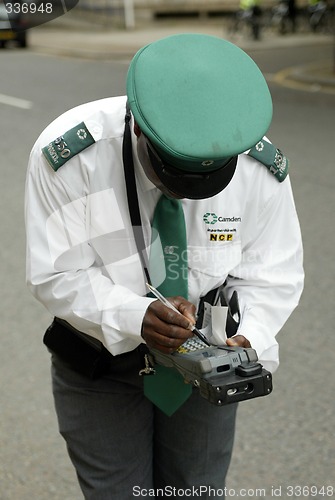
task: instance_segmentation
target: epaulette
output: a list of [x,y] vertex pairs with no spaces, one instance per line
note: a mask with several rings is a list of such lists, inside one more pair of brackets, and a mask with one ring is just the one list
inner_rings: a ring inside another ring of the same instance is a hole
[[89,131],[84,122],[82,122],[51,142],[46,146],[42,148],[43,154],[55,172],[56,171],[73,157],[88,147],[95,143],[95,140]]
[[264,140],[260,140],[248,153],[248,154],[266,166],[269,170],[277,179],[280,182],[284,181],[288,173],[289,165],[289,161],[285,155],[278,149],[272,144]]

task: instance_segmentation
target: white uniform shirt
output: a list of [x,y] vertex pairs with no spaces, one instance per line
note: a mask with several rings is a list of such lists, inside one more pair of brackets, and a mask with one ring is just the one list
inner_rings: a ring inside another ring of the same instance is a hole
[[[145,281],[131,226],[126,195],[122,157],[122,147],[126,97],[116,97],[89,103],[70,110],[50,124],[37,140],[31,152],[26,187],[27,269],[27,280],[33,294],[54,315],[64,319],[76,328],[100,340],[113,355],[134,349],[142,341],[141,326],[144,314],[152,299],[146,297]],[[265,367],[273,371],[278,366],[278,347],[275,337],[298,303],[303,288],[302,247],[300,230],[288,176],[282,184],[259,162],[244,154],[239,156],[235,175],[226,189],[212,198],[201,200],[182,200],[185,215],[188,245],[189,287],[189,300],[197,305],[199,297],[226,281],[228,298],[237,289],[242,315],[239,330],[251,343]],[[41,150],[52,141],[83,121],[96,142],[70,159],[55,172],[47,162]],[[136,179],[144,234],[148,247],[151,237],[151,223],[155,206],[161,193],[146,177],[138,160],[136,149],[136,137],[132,135]]]

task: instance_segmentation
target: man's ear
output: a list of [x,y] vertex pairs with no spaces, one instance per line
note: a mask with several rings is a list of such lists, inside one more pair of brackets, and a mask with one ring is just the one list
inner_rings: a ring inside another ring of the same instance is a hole
[[137,137],[140,137],[141,133],[141,130],[138,124],[135,121],[134,126],[134,132]]

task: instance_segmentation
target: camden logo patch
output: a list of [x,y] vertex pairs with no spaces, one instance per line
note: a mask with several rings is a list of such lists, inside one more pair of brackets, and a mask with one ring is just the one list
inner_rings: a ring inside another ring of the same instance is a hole
[[203,217],[203,221],[207,224],[215,224],[217,222],[218,218],[216,214],[215,213],[211,213],[207,212],[208,213],[205,213]]
[[203,220],[206,224],[211,225],[215,224],[218,222],[230,222],[228,223],[235,222],[241,222],[241,217],[237,217],[233,216],[234,217],[228,217],[218,216],[217,214],[208,212],[203,215]]
[[236,239],[238,231],[239,224],[235,224],[242,221],[241,217],[232,216],[230,217],[225,217],[217,214],[213,212],[206,212],[203,216],[203,222],[207,225],[205,226],[209,241],[214,242],[231,242]]

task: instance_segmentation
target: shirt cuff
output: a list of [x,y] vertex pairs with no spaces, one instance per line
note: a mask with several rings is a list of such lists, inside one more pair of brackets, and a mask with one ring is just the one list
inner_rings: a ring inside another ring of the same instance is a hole
[[145,297],[138,297],[138,298],[121,306],[119,309],[119,324],[121,332],[128,337],[141,338],[141,333],[142,325],[144,316],[149,305],[157,299],[153,298]]
[[275,337],[260,331],[262,330],[260,329],[255,332],[255,327],[248,327],[247,322],[243,322],[243,323],[238,330],[237,334],[244,335],[244,337],[248,339],[250,343],[252,348],[256,351],[258,358],[259,362],[263,365],[263,367],[273,373],[277,369],[279,365],[279,347]]
[[117,355],[135,349],[139,344],[144,342],[141,336],[142,322],[147,309],[151,303],[156,300],[155,298],[143,297],[137,297],[126,302],[118,307],[117,312],[113,311],[105,311],[102,326],[101,324],[104,337],[104,342],[105,346],[113,355]]

